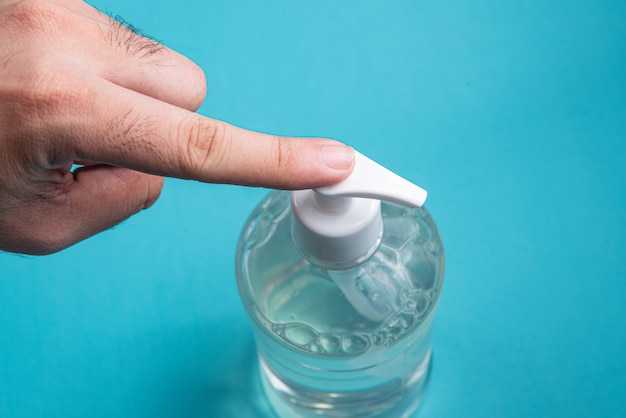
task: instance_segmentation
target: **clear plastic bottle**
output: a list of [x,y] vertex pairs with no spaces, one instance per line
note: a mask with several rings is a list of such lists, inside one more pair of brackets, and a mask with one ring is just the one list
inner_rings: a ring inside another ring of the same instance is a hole
[[294,242],[294,226],[297,222],[293,213],[288,192],[273,191],[261,201],[248,220],[241,236],[237,251],[237,279],[243,303],[252,321],[258,352],[263,386],[274,411],[281,417],[407,417],[417,408],[426,389],[431,367],[431,328],[443,280],[444,255],[440,236],[430,215],[424,208],[409,208],[386,202],[381,204],[382,228],[369,255],[340,268],[318,260]]

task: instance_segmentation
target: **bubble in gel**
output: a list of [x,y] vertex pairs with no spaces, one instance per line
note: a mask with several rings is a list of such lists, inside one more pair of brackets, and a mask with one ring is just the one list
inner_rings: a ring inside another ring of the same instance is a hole
[[403,331],[403,328],[401,322],[399,318],[395,318],[389,323],[388,327],[389,331],[392,335],[396,336],[400,335]]
[[360,336],[356,335],[352,335],[347,337],[342,340],[342,345],[345,352],[353,354],[365,352],[369,347],[369,342],[364,338]]
[[308,346],[308,351],[310,351],[312,353],[318,353],[322,351],[322,349],[319,344],[318,345],[315,341]]
[[285,326],[284,333],[284,338],[293,344],[299,346],[304,347],[308,346],[316,340],[317,334],[311,328],[304,326],[300,324],[290,324]]
[[273,324],[271,328],[272,332],[277,335],[282,336],[284,331],[284,325],[274,324]]
[[319,342],[326,353],[336,353],[341,352],[342,349],[341,344],[341,340],[337,336],[326,334],[322,334],[319,338]]
[[389,340],[389,336],[386,330],[380,330],[372,335],[372,342],[374,345],[381,346],[388,344]]
[[401,327],[405,330],[411,328],[414,322],[415,316],[403,313],[399,315],[399,320]]

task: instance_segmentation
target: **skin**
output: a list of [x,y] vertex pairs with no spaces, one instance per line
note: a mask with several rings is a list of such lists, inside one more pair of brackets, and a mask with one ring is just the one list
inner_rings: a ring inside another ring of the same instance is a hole
[[[159,196],[165,176],[209,182],[291,189],[319,187],[343,180],[352,170],[354,163],[353,149],[329,139],[277,137],[245,130],[195,113],[206,95],[206,81],[203,71],[187,58],[141,35],[79,0],[0,0],[0,250],[27,254],[47,254],[56,252],[112,226],[154,203]],[[82,166],[71,172],[74,163]]]

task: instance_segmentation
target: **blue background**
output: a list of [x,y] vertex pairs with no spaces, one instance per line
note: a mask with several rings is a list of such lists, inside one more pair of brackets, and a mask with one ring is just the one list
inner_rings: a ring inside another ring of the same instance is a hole
[[[623,218],[626,205],[626,2],[605,0],[443,1],[199,1],[97,0],[93,4],[127,20],[197,62],[206,72],[210,92],[200,113],[255,130],[286,135],[339,138],[430,191],[427,207],[440,227],[447,258],[445,284],[434,332],[435,365],[429,392],[417,417],[626,417],[626,226]],[[0,253],[0,417],[262,417],[266,407],[253,378],[254,348],[249,325],[239,301],[233,269],[236,240],[247,215],[266,191],[259,189],[168,180],[158,204],[114,228],[58,254],[39,258]]]

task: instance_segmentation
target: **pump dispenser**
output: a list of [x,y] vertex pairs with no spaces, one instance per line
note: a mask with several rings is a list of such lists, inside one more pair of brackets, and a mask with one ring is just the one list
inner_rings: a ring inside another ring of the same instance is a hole
[[440,236],[428,212],[423,207],[427,192],[357,152],[353,173],[341,183],[316,189],[287,192],[272,191],[253,211],[242,233],[237,252],[237,276],[241,297],[252,322],[259,355],[262,382],[271,405],[279,417],[406,417],[417,408],[427,385],[431,362],[430,331],[443,279],[444,256]]
[[310,190],[292,191],[292,208],[295,218],[293,233],[294,242],[309,260],[318,265],[329,268],[341,269],[350,267],[369,257],[377,248],[383,233],[383,228],[380,199],[413,208],[422,206],[427,196],[426,191],[392,172],[356,151],[354,172],[344,181],[335,185]]

